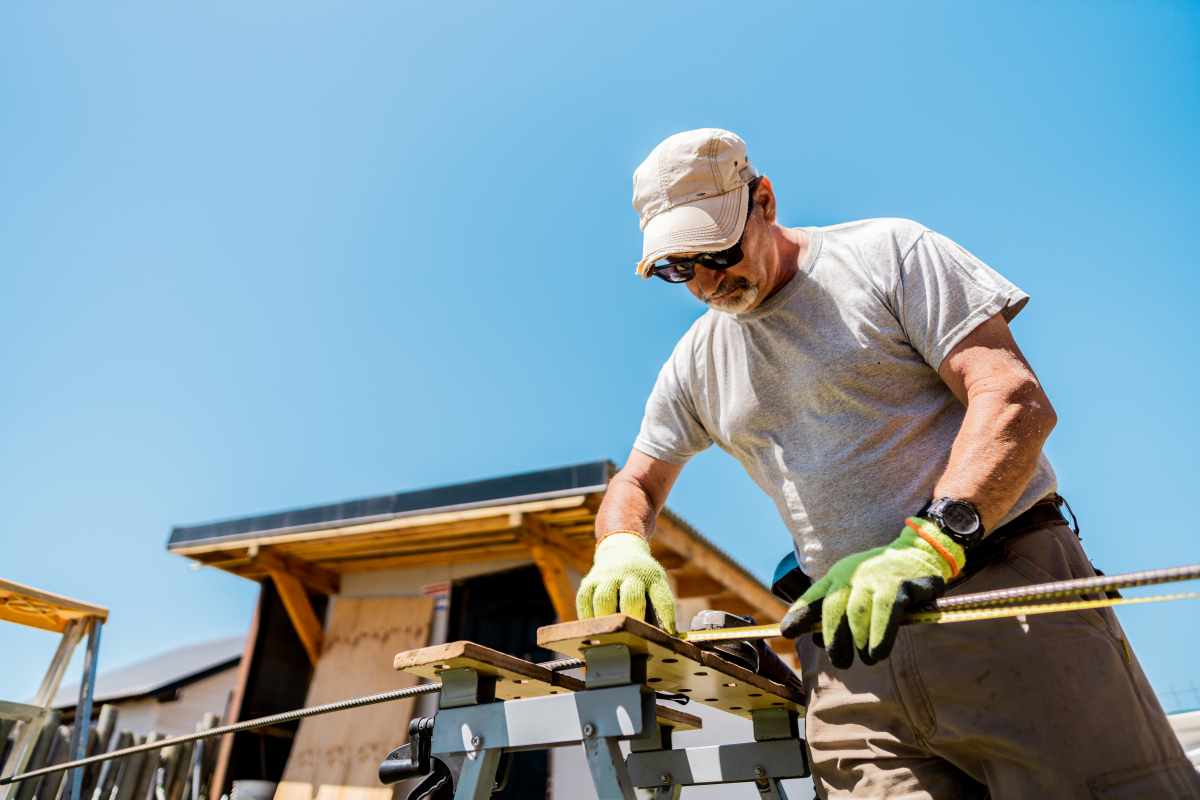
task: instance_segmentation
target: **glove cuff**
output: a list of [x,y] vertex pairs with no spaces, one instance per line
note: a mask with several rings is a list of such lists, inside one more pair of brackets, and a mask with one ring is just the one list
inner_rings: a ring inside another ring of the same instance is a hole
[[[646,555],[650,555],[650,549],[649,545],[641,535],[633,531],[619,530],[605,534],[598,542],[595,549],[595,554],[598,556],[602,550],[617,549],[623,549],[630,546],[644,550]],[[618,534],[627,534],[633,537],[638,544],[632,544],[626,539],[621,539]]]
[[956,542],[941,531],[930,521],[914,517],[908,517],[905,524],[910,528],[947,562],[951,572],[949,579],[957,578],[966,562],[965,550]]

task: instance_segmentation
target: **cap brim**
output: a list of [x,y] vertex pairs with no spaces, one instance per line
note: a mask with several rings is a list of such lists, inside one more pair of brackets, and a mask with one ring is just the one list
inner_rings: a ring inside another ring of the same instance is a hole
[[718,252],[733,246],[741,237],[746,218],[748,186],[742,185],[731,191],[678,206],[651,219],[644,228],[643,255],[637,270],[645,279],[651,276],[650,266],[666,256],[682,253]]

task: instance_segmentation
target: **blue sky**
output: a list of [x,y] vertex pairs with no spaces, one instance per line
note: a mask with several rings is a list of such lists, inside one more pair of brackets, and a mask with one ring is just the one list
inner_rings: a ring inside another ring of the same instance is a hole
[[[1096,564],[1109,573],[1200,562],[1193,517],[1200,483],[1199,361],[1192,341],[1200,283],[1200,10],[1196,3],[1001,3],[577,4],[215,2],[205,3],[7,4],[0,8],[0,576],[111,606],[100,663],[106,669],[186,643],[246,630],[256,587],[165,553],[170,526],[597,459],[625,460],[658,368],[702,308],[681,288],[634,278],[640,238],[630,200],[632,170],[658,141],[677,131],[714,125],[740,133],[756,166],[773,179],[784,224],[818,225],[879,216],[911,217],[955,239],[1034,296],[1012,327],[1060,414],[1047,448]],[[774,508],[727,455],[713,450],[688,465],[670,504],[763,577],[789,545]],[[1159,692],[1200,682],[1195,600],[1120,611],[1134,646]],[[51,635],[3,626],[0,665],[0,697],[28,697],[55,645]]]

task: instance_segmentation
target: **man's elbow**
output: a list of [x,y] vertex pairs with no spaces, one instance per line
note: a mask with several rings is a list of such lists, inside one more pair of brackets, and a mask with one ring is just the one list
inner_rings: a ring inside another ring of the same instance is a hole
[[1020,407],[1019,415],[1023,426],[1040,437],[1043,441],[1048,437],[1055,427],[1058,420],[1057,413],[1039,384],[1035,383],[1024,392],[1018,403]]

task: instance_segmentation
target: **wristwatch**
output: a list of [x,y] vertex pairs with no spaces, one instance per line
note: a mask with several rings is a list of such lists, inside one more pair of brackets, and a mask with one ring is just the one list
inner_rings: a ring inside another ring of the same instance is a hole
[[984,538],[984,530],[979,512],[975,505],[967,500],[952,498],[938,498],[930,501],[917,515],[935,523],[941,531],[963,547],[964,552],[968,552]]

